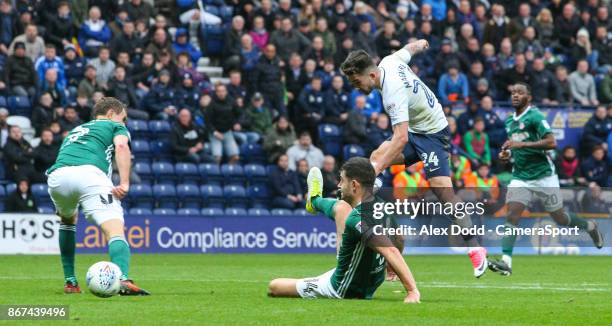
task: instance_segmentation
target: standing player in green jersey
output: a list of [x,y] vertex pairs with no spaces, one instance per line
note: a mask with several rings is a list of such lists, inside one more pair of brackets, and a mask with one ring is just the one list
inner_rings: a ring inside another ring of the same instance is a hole
[[[512,105],[515,109],[515,113],[506,119],[505,125],[509,140],[505,142],[499,155],[500,160],[508,161],[512,157],[514,161],[512,176],[512,180],[509,185],[506,199],[509,213],[506,220],[506,232],[511,232],[518,224],[524,210],[534,196],[543,202],[545,209],[556,223],[560,225],[579,228],[588,232],[597,248],[603,248],[603,238],[595,222],[569,215],[564,209],[560,190],[559,181],[552,161],[546,151],[556,149],[556,141],[548,123],[543,115],[536,107],[531,105],[531,90],[527,84],[517,83],[511,87],[511,97]],[[502,259],[498,261],[489,261],[489,268],[503,275],[512,275],[512,254],[516,235],[505,235],[502,239]]]
[[398,249],[388,241],[376,241],[366,235],[370,232],[365,230],[366,226],[362,222],[362,216],[368,215],[367,211],[370,202],[374,201],[373,189],[375,178],[374,169],[367,158],[355,157],[345,162],[340,171],[341,180],[339,184],[342,200],[322,198],[323,180],[319,168],[312,168],[308,176],[308,197],[316,209],[335,220],[338,230],[342,230],[342,240],[338,252],[337,267],[317,277],[301,279],[278,278],[269,283],[268,294],[275,297],[327,298],[342,299],[371,299],[375,291],[385,281],[385,266],[387,261],[396,273],[408,293],[404,300],[405,303],[420,303],[420,295],[413,276]]
[[[55,164],[48,169],[48,190],[56,209],[56,214],[60,217],[59,240],[60,250],[65,279],[64,293],[81,293],[75,274],[75,238],[78,209],[80,207],[88,221],[100,227],[108,241],[109,252],[111,261],[119,266],[122,272],[120,295],[149,295],[149,292],[138,287],[128,277],[130,258],[130,249],[125,237],[123,211],[120,201],[126,196],[129,190],[129,178],[131,162],[131,155],[129,146],[130,136],[125,124],[127,116],[127,107],[117,99],[108,97],[100,99],[95,105],[93,111],[94,120],[76,127],[67,135],[62,144]],[[120,184],[114,188],[111,180],[113,156],[115,158],[120,178]]]

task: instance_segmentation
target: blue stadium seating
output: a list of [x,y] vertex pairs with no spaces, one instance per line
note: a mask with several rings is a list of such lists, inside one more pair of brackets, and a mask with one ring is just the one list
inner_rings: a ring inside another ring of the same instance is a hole
[[203,38],[205,41],[205,52],[210,56],[217,56],[221,54],[223,49],[224,40],[224,36],[225,30],[223,26],[211,25],[206,25],[202,28],[203,34]]
[[150,142],[149,146],[152,153],[156,161],[171,162],[173,158],[172,155],[169,142],[166,140],[156,140]]
[[223,191],[221,187],[217,185],[207,184],[200,187],[200,193],[204,201],[203,204],[204,206],[214,208],[224,208],[224,201]]
[[318,126],[319,139],[323,145],[323,153],[331,155],[338,157],[341,153],[342,145],[342,128],[337,126],[333,124],[322,124]]
[[146,183],[150,184],[154,181],[154,177],[152,173],[150,164],[143,162],[135,162],[133,166],[133,169],[135,173],[139,176],[144,183]]
[[199,209],[189,208],[182,208],[177,210],[177,215],[189,216],[200,215],[200,211]]
[[347,160],[353,157],[364,157],[365,153],[364,149],[360,146],[355,144],[348,144],[350,145],[345,145],[343,148],[343,160]]
[[214,5],[205,5],[205,11],[211,14],[219,17],[220,16],[220,12],[219,7],[218,7]]
[[239,208],[246,208],[248,201],[244,187],[237,185],[228,185],[223,188],[223,196],[225,197],[226,207]]
[[176,192],[182,208],[187,208],[200,209],[202,200],[200,196],[200,190],[197,185],[189,184],[179,184],[176,188]]
[[223,216],[224,214],[224,213],[223,209],[216,207],[210,207],[208,208],[203,208],[200,213],[204,216]]
[[267,209],[263,208],[250,208],[249,210],[248,208],[247,214],[253,216],[263,216],[270,215],[270,213]]
[[4,212],[5,208],[5,197],[8,195],[6,195],[4,186],[0,185],[0,212]]
[[247,211],[243,208],[226,208],[224,212],[224,214],[230,216],[247,215]]
[[296,209],[293,211],[293,215],[302,216],[309,216],[312,214],[308,213],[305,209]]
[[244,158],[244,163],[249,163],[266,164],[267,159],[266,154],[263,150],[262,146],[258,144],[247,143],[241,145],[240,150],[241,157]]
[[146,184],[136,184],[131,186],[128,194],[128,198],[131,208],[153,209],[154,203],[153,199],[152,190],[150,186]]
[[150,136],[149,131],[149,129],[147,121],[141,120],[128,120],[127,125],[128,130],[129,130],[132,137],[137,138],[147,138]]
[[203,182],[203,183],[207,184],[220,185],[222,184],[224,179],[222,175],[218,165],[209,163],[198,164],[198,169]]
[[169,208],[157,208],[153,210],[153,214],[156,215],[175,215],[176,213],[177,212],[173,209]]
[[171,130],[171,126],[169,122],[164,120],[150,120],[148,128],[150,133],[152,137],[159,139],[166,139],[169,134]]
[[252,185],[247,188],[247,196],[250,200],[251,207],[256,208],[267,208],[269,201],[269,194],[267,186],[262,184],[255,184],[257,185]]
[[271,210],[271,215],[276,216],[288,216],[293,215],[293,214],[291,210],[285,209],[276,208]]
[[219,15],[223,22],[231,22],[233,15],[234,8],[231,6],[223,6],[219,7]]
[[28,96],[9,96],[7,104],[11,115],[17,115],[24,116],[30,118],[32,114],[32,108]]
[[153,186],[153,195],[156,201],[158,208],[165,208],[176,209],[178,203],[177,199],[176,192],[174,185],[168,184],[158,184]]
[[250,184],[261,183],[266,183],[269,181],[267,177],[268,175],[266,168],[262,165],[256,164],[246,164],[244,167],[244,172]]
[[221,173],[225,181],[225,184],[229,184],[244,185],[246,180],[242,166],[238,164],[223,164],[221,167]]
[[31,191],[39,206],[51,206],[52,202],[47,189],[48,189],[47,184],[41,183],[37,183],[39,184],[32,184],[31,187]]
[[51,206],[39,206],[38,209],[38,213],[43,214],[55,214],[55,209]]
[[131,141],[131,149],[135,157],[144,158],[150,158],[151,152],[149,146],[149,142],[145,140],[137,139]]
[[4,96],[0,96],[0,107],[7,107],[7,100]]
[[5,186],[7,195],[11,194],[11,193],[15,192],[15,191],[17,187],[16,183],[10,183]]
[[145,208],[132,208],[129,210],[129,214],[132,215],[143,215],[148,216],[152,215],[152,213],[151,209]]
[[199,184],[200,176],[197,165],[192,163],[176,163],[174,169],[179,183],[186,184],[191,184],[195,185]]
[[152,173],[155,177],[156,183],[160,184],[164,183],[165,184],[173,184],[176,180],[176,175],[174,170],[174,166],[170,163],[164,162],[156,162],[151,165],[151,169]]

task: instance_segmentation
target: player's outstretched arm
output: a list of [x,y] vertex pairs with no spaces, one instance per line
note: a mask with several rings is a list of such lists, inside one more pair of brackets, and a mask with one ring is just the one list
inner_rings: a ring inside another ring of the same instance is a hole
[[371,156],[370,160],[375,170],[375,174],[377,175],[396,162],[397,158],[401,156],[405,146],[408,142],[408,123],[407,121],[401,122],[393,126],[393,135],[390,141],[385,146],[384,151],[380,152],[378,150],[374,151],[381,154]]
[[416,282],[411,271],[400,252],[395,246],[377,246],[375,248],[377,252],[384,256],[388,264],[390,264],[402,283],[408,293],[404,301],[406,303],[420,303],[420,293],[417,287]]
[[409,63],[412,56],[413,56],[429,48],[428,40],[421,39],[416,41],[409,43],[399,50],[393,54],[399,56],[402,61]]
[[129,182],[131,162],[131,153],[128,144],[129,140],[127,136],[123,135],[118,135],[114,137],[113,141],[115,148],[115,158],[120,179],[120,184],[114,188],[112,192],[114,196],[120,199],[126,196],[129,190]]
[[509,140],[504,143],[501,150],[510,150],[516,148],[527,148],[543,150],[549,150],[556,149],[556,141],[552,133],[548,133],[541,139],[537,141],[531,142],[521,142],[513,141]]

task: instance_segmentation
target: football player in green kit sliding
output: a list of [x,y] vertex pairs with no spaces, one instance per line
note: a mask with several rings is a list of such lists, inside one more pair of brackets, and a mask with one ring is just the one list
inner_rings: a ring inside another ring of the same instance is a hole
[[377,288],[385,281],[385,268],[388,263],[396,273],[407,292],[404,303],[420,303],[420,294],[413,276],[402,255],[389,239],[377,237],[369,237],[371,234],[363,222],[366,217],[371,216],[371,203],[377,200],[373,194],[375,172],[368,158],[354,157],[345,162],[340,171],[340,182],[341,200],[326,198],[322,198],[323,180],[320,170],[316,167],[311,169],[307,179],[308,187],[307,208],[313,209],[324,214],[335,221],[338,231],[342,236],[337,258],[337,264],[335,268],[317,277],[301,279],[278,278],[271,281],[268,288],[268,295],[275,297],[326,298],[343,299],[371,299]]
[[489,260],[489,269],[506,276],[512,275],[512,254],[516,237],[512,230],[518,226],[522,213],[534,196],[543,202],[545,209],[556,223],[563,226],[574,227],[587,231],[597,248],[602,249],[604,241],[596,223],[569,214],[565,211],[560,193],[559,180],[552,161],[546,152],[556,148],[556,142],[550,126],[539,109],[531,104],[531,91],[529,85],[522,83],[516,83],[511,88],[511,100],[516,112],[506,119],[505,125],[509,140],[505,142],[499,155],[500,160],[508,161],[513,158],[512,180],[509,185],[506,200],[509,213],[506,220],[506,230],[502,240],[502,259],[497,261]]

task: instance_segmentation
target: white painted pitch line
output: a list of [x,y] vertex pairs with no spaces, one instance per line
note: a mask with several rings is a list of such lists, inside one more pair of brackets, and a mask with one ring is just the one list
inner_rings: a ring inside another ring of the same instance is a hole
[[[512,285],[492,285],[461,283],[438,282],[420,282],[418,287],[425,288],[448,288],[471,289],[491,289],[514,290],[538,290],[580,292],[582,291],[593,292],[601,292],[612,291],[610,284],[600,283],[574,284],[543,285],[539,283],[519,283]],[[178,282],[183,281],[205,283],[212,283],[216,282],[225,283],[268,283],[270,280],[251,280],[229,279],[204,279],[182,278],[165,279],[157,278],[143,278],[139,281],[165,281]],[[0,276],[0,280],[57,280],[58,278],[46,278],[18,276]],[[400,282],[390,283],[395,286],[400,286]],[[587,284],[591,286],[604,286],[602,287],[583,287]]]

